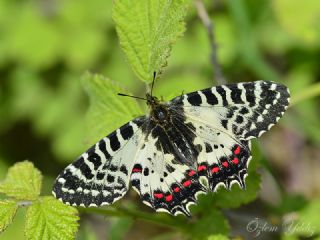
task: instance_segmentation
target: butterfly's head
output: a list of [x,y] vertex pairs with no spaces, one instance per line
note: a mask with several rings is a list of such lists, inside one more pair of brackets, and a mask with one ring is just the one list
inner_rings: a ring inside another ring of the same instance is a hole
[[147,93],[146,96],[147,101],[147,105],[151,107],[152,108],[153,108],[158,105],[160,104],[160,102],[158,98],[154,96],[150,95],[152,94]]
[[147,100],[147,104],[150,108],[150,111],[152,119],[156,121],[156,122],[163,123],[168,120],[169,116],[169,113],[167,108],[165,104],[161,104],[161,101],[156,97],[152,96],[149,94],[146,95]]

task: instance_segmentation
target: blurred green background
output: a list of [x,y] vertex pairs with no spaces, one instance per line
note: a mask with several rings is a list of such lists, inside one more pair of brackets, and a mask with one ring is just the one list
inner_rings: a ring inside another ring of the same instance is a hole
[[[23,0],[0,0],[0,179],[4,178],[7,168],[16,162],[28,159],[44,174],[43,194],[50,194],[53,180],[66,165],[88,148],[85,116],[90,103],[80,84],[81,76],[87,71],[99,73],[119,82],[136,95],[141,96],[145,94],[145,85],[135,77],[120,47],[111,15],[112,0]],[[269,224],[273,224],[309,204],[318,204],[320,195],[320,108],[319,104],[320,86],[320,2],[316,0],[301,1],[297,0],[218,0],[204,2],[214,25],[218,48],[218,56],[225,78],[230,82],[254,81],[260,79],[282,82],[290,88],[293,98],[293,104],[281,122],[260,140],[255,154],[260,156],[263,166],[260,171],[262,178],[262,184],[258,199],[249,205],[225,213],[230,222],[232,236],[252,237],[246,229],[246,224],[257,217],[265,219]],[[168,100],[178,94],[215,85],[213,78],[214,70],[210,61],[210,46],[206,30],[198,17],[195,7],[191,3],[187,18],[187,31],[174,47],[165,72],[155,87],[155,93]],[[91,214],[82,216],[78,239],[185,239],[179,234],[158,225],[126,218],[105,218]],[[13,224],[1,235],[0,239],[23,239],[24,212],[20,210]],[[298,239],[294,234],[272,233],[267,231],[260,234],[260,239]],[[143,209],[136,194],[129,194],[129,200]]]

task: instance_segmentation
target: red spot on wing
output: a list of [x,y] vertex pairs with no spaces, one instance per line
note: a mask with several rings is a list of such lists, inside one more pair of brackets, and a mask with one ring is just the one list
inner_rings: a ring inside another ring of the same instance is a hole
[[188,180],[184,182],[183,185],[185,187],[187,187],[191,185],[191,180]]
[[159,199],[163,198],[163,194],[161,193],[154,193],[154,197]]
[[142,172],[142,169],[138,168],[135,168],[131,171],[135,173],[138,172]]
[[171,200],[173,199],[172,195],[167,195],[165,198],[167,202],[173,201]]
[[188,175],[191,177],[192,176],[196,174],[197,173],[193,170],[191,170]]
[[222,165],[226,168],[230,167],[229,166],[229,164],[226,160],[225,162],[222,162]]
[[206,170],[206,166],[204,165],[202,165],[198,167],[198,171],[200,172],[201,171]]
[[239,155],[241,150],[240,146],[236,146],[238,147],[234,150],[234,154],[238,155],[238,153]]
[[239,163],[239,159],[235,157],[232,161],[234,164],[238,164]]
[[180,192],[180,188],[178,187],[176,187],[172,190],[177,193],[178,192]]
[[210,170],[214,173],[220,172],[218,171],[220,170],[219,167],[214,167]]

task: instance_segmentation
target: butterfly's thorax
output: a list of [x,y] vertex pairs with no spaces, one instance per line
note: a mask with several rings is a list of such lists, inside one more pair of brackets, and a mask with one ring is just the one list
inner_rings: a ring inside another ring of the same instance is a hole
[[152,119],[153,120],[158,123],[163,124],[164,124],[170,121],[170,113],[165,105],[160,104],[151,109],[151,113],[150,115]]
[[159,124],[164,125],[169,122],[170,122],[171,115],[169,111],[168,106],[160,102],[156,97],[149,95],[147,95],[147,104],[150,108],[150,117],[155,123]]
[[182,108],[176,106],[174,107],[168,103],[164,103],[160,102],[157,98],[147,94],[147,103],[150,108],[149,123],[148,123],[146,132],[151,135],[157,140],[155,145],[158,151],[162,151],[166,154],[170,154],[175,157],[173,161],[177,164],[185,164],[191,167],[194,167],[194,162],[190,159],[194,159],[197,154],[196,149],[192,145],[195,136],[190,129],[194,126],[181,126],[185,121]]

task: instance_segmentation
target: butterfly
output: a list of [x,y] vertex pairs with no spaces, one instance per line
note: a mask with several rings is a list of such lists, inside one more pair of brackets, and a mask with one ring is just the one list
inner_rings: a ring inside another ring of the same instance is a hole
[[167,212],[173,215],[181,214],[190,216],[190,205],[196,204],[198,195],[216,191],[221,185],[229,189],[235,183],[245,190],[245,179],[249,162],[251,158],[250,147],[250,140],[259,137],[279,121],[289,105],[290,93],[286,86],[274,82],[264,81],[222,85],[178,96],[168,102],[162,102],[150,93],[146,95],[146,102],[150,111],[148,115],[138,117],[120,127],[99,141],[63,170],[56,180],[53,189],[53,194],[56,198],[69,205],[87,207],[109,205],[123,197],[129,189],[130,183],[140,196],[144,203],[157,211]]

